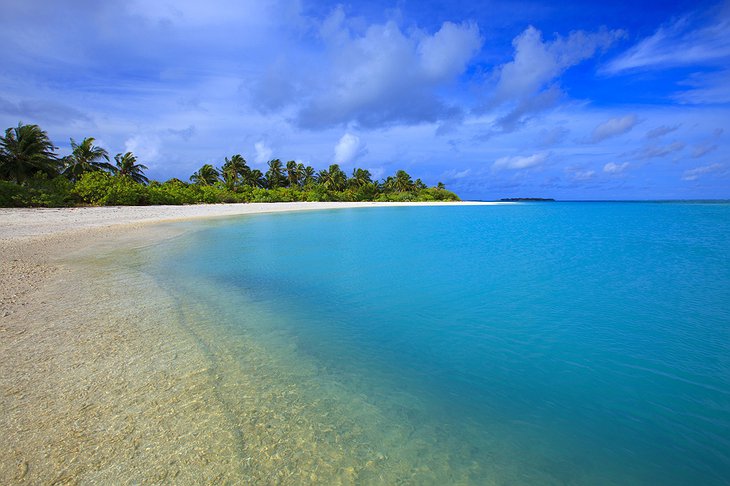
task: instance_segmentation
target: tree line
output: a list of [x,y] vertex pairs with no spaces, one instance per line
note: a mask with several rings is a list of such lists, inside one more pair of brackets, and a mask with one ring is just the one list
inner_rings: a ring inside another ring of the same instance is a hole
[[459,200],[455,194],[446,190],[442,182],[430,188],[419,179],[414,180],[406,171],[400,170],[380,181],[374,179],[368,170],[355,167],[349,177],[336,163],[320,171],[295,161],[284,163],[279,159],[269,160],[266,172],[250,167],[240,153],[226,158],[219,168],[207,163],[191,175],[188,183],[176,178],[164,182],[150,181],[145,174],[147,167],[139,162],[133,152],[119,153],[112,158],[106,150],[96,145],[93,137],[84,138],[79,144],[71,138],[71,154],[61,158],[46,132],[37,125],[19,123],[17,127],[8,128],[0,139],[0,206],[69,206],[83,204],[104,205],[179,204],[234,202],[339,201],[414,201]]

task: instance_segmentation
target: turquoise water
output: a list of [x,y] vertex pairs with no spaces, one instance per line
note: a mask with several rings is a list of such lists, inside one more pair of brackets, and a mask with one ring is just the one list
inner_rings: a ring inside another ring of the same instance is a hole
[[[675,203],[553,203],[500,206],[375,208],[266,215],[188,225],[196,231],[148,250],[150,271],[187,300],[208,304],[217,317],[207,325],[219,329],[211,350],[246,335],[277,358],[268,367],[295,370],[304,362],[310,371],[296,378],[303,412],[328,418],[329,406],[337,408],[331,431],[324,418],[314,425],[352,440],[343,444],[343,461],[350,451],[370,451],[382,460],[369,477],[361,467],[362,481],[453,482],[508,484],[728,484],[730,472],[730,205]],[[270,385],[282,386],[284,371]]]

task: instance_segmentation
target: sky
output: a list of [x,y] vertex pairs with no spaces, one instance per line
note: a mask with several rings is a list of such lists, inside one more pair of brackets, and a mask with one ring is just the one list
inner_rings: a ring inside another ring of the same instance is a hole
[[241,153],[251,166],[265,170],[268,159],[295,160],[321,169],[336,162],[348,173],[361,166],[380,179],[402,168],[431,186],[441,181],[464,199],[496,199],[506,197],[549,197],[566,200],[730,198],[730,2],[661,2],[641,0],[605,2],[489,1],[354,1],[346,3],[300,0],[104,0],[0,0],[0,128],[16,126],[18,122],[40,124],[63,155],[70,152],[70,140],[92,137],[111,154],[132,151],[154,179],[187,178],[205,162],[220,166],[226,156]]

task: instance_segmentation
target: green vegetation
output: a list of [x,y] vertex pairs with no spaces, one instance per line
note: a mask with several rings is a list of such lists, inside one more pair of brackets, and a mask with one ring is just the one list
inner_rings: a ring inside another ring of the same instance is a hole
[[54,207],[84,205],[143,205],[247,202],[340,201],[395,201],[399,202],[422,201],[458,201],[458,197],[439,182],[436,187],[428,187],[419,179],[413,180],[407,172],[401,170],[381,181],[373,180],[369,170],[354,168],[350,177],[335,163],[320,171],[292,160],[284,164],[279,158],[268,161],[266,174],[249,166],[240,154],[225,159],[220,169],[206,163],[191,176],[190,183],[174,178],[165,182],[151,181],[145,176],[146,166],[138,162],[136,156],[130,152],[116,154],[112,165],[107,150],[94,145],[96,139],[89,137],[78,143],[71,138],[72,154],[60,158],[46,132],[36,125],[20,125],[8,128],[0,139],[0,207]]

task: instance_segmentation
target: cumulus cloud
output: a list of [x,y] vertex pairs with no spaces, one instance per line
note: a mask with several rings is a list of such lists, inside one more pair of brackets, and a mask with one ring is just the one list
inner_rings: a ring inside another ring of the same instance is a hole
[[347,164],[362,156],[367,153],[367,149],[358,136],[350,133],[345,133],[339,140],[334,149],[334,162],[336,163]]
[[603,168],[603,172],[610,174],[619,174],[628,168],[629,164],[628,162],[620,163],[621,164],[610,162],[605,164]]
[[255,155],[254,159],[255,163],[261,165],[272,159],[273,151],[264,141],[259,141],[254,144]]
[[548,154],[543,152],[527,156],[521,156],[503,157],[499,158],[493,163],[492,168],[495,170],[509,169],[510,170],[518,170],[525,169],[537,166],[543,163],[547,160]]
[[532,96],[523,99],[510,111],[505,115],[498,119],[497,124],[503,132],[512,132],[517,128],[528,118],[533,114],[543,111],[551,107],[555,106],[563,95],[562,90],[556,85],[554,85]]
[[602,29],[594,33],[579,31],[572,32],[567,37],[557,36],[552,41],[544,42],[540,31],[531,26],[513,40],[514,59],[496,69],[497,81],[491,104],[495,106],[507,103],[513,105],[509,113],[498,122],[503,130],[510,131],[524,118],[532,113],[541,111],[554,105],[563,93],[554,82],[565,70],[585,60],[594,56],[596,52],[605,50],[617,40],[625,35],[623,31]]
[[609,138],[621,135],[631,130],[638,122],[636,115],[631,114],[623,117],[612,118],[603,123],[599,124],[593,131],[590,141],[593,143],[597,143]]
[[697,168],[686,170],[682,176],[682,180],[689,181],[694,181],[705,175],[718,172],[724,169],[724,165],[718,163],[709,165],[696,167]]
[[[407,123],[434,122],[458,116],[461,110],[440,97],[439,90],[453,81],[464,72],[468,63],[481,48],[482,40],[478,27],[473,23],[443,23],[438,31],[430,35],[417,29],[406,33],[393,21],[371,25],[362,32],[350,28],[342,9],[338,7],[323,24],[321,31],[322,40],[327,50],[322,69],[304,82],[310,85],[306,87],[303,105],[297,108],[296,122],[304,128],[320,128],[353,122],[362,127],[376,127],[398,122]],[[291,99],[291,103],[299,103],[301,99]]]
[[449,80],[456,74],[463,72],[467,64],[476,52],[481,48],[482,42],[478,26],[474,23],[455,24],[451,22],[445,22],[437,33],[431,36],[425,36],[419,43],[417,49],[423,74],[430,79],[439,80]]

